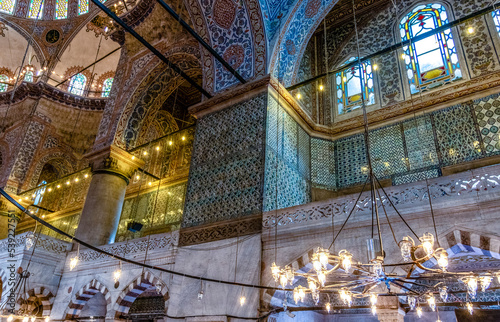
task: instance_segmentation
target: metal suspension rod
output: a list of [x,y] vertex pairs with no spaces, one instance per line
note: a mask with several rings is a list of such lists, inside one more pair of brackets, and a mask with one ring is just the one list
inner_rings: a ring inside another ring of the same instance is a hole
[[212,97],[206,90],[199,85],[191,78],[180,69],[177,65],[173,63],[153,46],[148,42],[133,29],[129,26],[121,19],[102,3],[98,0],[90,0],[112,19],[128,32],[162,61],[166,64],[182,77],[187,80],[190,84],[208,98]]
[[207,43],[189,26],[189,24],[184,21],[165,1],[161,0],[156,0],[169,14],[181,24],[183,28],[187,30],[202,46],[206,49],[232,74],[243,84],[245,84],[246,80],[222,57]]

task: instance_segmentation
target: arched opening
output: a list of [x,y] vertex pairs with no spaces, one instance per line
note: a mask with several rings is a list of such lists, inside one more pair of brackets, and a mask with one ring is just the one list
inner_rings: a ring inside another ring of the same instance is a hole
[[104,321],[107,311],[107,301],[105,297],[101,292],[97,292],[89,299],[83,307],[79,316],[78,320]]
[[43,184],[44,184],[55,181],[56,180],[61,176],[59,171],[55,166],[50,163],[46,163],[43,167],[40,174],[39,178],[37,182],[37,186]]
[[132,304],[126,318],[135,322],[152,322],[157,320],[163,318],[165,311],[165,299],[161,294],[157,292],[155,288],[151,288],[140,294]]

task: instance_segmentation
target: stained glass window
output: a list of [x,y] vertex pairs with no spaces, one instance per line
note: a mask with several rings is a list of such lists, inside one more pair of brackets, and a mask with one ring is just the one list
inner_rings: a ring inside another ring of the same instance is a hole
[[56,3],[56,19],[65,19],[67,18],[68,4],[68,0],[57,0]]
[[83,74],[79,73],[71,78],[68,90],[71,93],[77,95],[83,95],[87,79],[86,78]]
[[5,75],[0,75],[0,92],[4,92],[7,91],[8,87],[8,85],[7,83],[9,79],[9,77]]
[[43,0],[31,0],[28,14],[28,18],[39,19],[41,19],[42,18],[44,2]]
[[87,13],[89,9],[89,0],[79,0],[78,3],[78,13],[79,15]]
[[492,15],[496,28],[497,31],[500,35],[500,10],[494,10],[493,12],[492,10]]
[[25,74],[24,81],[31,82],[33,82],[33,72],[31,71],[27,71]]
[[[364,99],[366,105],[371,105],[375,103],[375,99],[373,77],[372,67],[369,61],[365,61],[360,64],[348,68],[336,74],[336,89],[338,113],[341,114],[347,113],[362,106],[362,100]],[[357,60],[357,57],[351,57],[344,65]]]
[[[451,29],[447,29],[438,33],[417,41],[413,42],[408,46],[403,47],[404,53],[402,57],[405,61],[411,92],[416,94],[420,90],[426,90],[463,77],[460,68],[460,67]],[[424,34],[437,28],[449,23],[446,10],[443,5],[439,4],[418,5],[405,17],[401,20],[400,27],[401,40],[405,41]]]
[[0,0],[0,12],[11,14],[13,13],[14,8],[15,4],[15,0]]
[[109,97],[111,89],[112,88],[113,78],[107,78],[104,82],[102,86],[102,97]]

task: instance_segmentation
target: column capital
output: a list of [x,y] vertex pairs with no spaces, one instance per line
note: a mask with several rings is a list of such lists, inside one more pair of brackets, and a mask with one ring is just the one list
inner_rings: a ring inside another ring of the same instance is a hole
[[144,161],[134,156],[121,148],[112,145],[100,150],[94,151],[84,156],[89,160],[91,165],[93,174],[98,173],[106,173],[118,176],[125,180],[128,184],[131,177],[136,170],[144,165]]

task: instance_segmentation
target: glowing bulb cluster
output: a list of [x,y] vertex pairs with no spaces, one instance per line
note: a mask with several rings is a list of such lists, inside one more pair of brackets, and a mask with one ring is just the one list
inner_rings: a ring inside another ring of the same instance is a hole
[[347,307],[351,307],[352,303],[352,293],[348,290],[349,289],[343,288],[339,290],[339,294],[340,298],[344,303],[345,304],[349,306]]
[[339,253],[339,257],[341,258],[341,266],[343,270],[347,273],[349,273],[352,266],[352,254],[345,250],[341,250]]
[[280,285],[284,290],[288,284],[293,284],[294,278],[294,273],[291,267],[287,266],[283,269],[282,269],[274,263],[273,263],[271,267],[271,272],[275,282],[279,282]]
[[295,303],[297,304],[304,301],[306,293],[305,292],[305,288],[299,285],[298,287],[294,288],[293,293],[293,298]]

